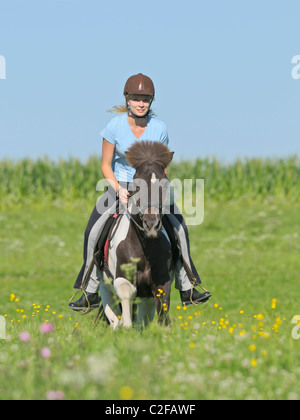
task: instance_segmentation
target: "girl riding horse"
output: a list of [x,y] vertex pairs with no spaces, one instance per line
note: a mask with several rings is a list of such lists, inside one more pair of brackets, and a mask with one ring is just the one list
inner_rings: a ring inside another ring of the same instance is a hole
[[[92,213],[85,232],[84,241],[84,262],[74,286],[75,289],[80,289],[90,266],[99,237],[99,227],[103,225],[103,216],[107,209],[108,205],[116,209],[115,201],[119,200],[121,204],[127,205],[130,193],[129,188],[135,174],[135,169],[129,164],[125,153],[136,141],[154,141],[169,145],[169,140],[166,125],[160,120],[154,117],[151,111],[151,105],[155,96],[154,84],[150,78],[140,73],[129,78],[124,87],[124,94],[126,102],[125,107],[115,107],[113,111],[121,114],[112,119],[108,125],[101,133],[103,139],[102,150],[102,172],[109,184],[108,190],[102,195]],[[186,268],[178,263],[175,274],[176,278],[176,286],[179,290],[183,305],[198,304],[206,302],[211,296],[210,292],[201,293],[194,286],[202,284],[190,254],[190,246],[188,230],[178,207],[174,204],[170,208],[182,229],[178,231],[182,250],[186,250],[185,258],[195,279],[195,284],[191,284]],[[85,284],[85,292],[78,301],[69,304],[69,308],[78,311],[85,311],[88,307],[92,309],[99,307],[100,299],[98,294],[100,281],[99,272],[95,268]]]

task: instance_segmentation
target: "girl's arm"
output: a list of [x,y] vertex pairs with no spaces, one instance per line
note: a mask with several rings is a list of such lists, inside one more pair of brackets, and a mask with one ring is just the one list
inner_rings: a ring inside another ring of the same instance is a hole
[[128,202],[128,198],[127,198],[129,194],[127,190],[122,188],[122,189],[117,180],[112,169],[112,164],[115,146],[107,141],[108,140],[103,139],[102,152],[102,163],[101,167],[102,173],[110,185],[119,195],[122,203],[125,204]]

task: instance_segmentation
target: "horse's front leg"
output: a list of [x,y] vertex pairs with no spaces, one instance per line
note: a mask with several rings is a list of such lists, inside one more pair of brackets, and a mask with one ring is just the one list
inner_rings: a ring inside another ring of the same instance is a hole
[[105,314],[109,321],[112,328],[115,330],[119,327],[120,322],[118,317],[122,314],[117,303],[116,300],[115,292],[113,287],[110,283],[106,283],[102,280],[100,283],[100,293]]
[[134,299],[136,295],[136,287],[126,279],[119,276],[114,282],[114,286],[116,293],[119,298],[121,302],[122,310],[122,325],[126,328],[132,328],[132,304]]
[[155,301],[159,324],[167,326],[171,323],[169,316],[170,302],[171,284],[171,280],[162,286],[159,286],[155,289],[154,294]]

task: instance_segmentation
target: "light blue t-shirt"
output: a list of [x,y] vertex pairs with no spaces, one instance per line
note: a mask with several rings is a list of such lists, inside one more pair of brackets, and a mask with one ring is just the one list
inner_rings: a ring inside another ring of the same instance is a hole
[[110,143],[115,145],[115,149],[112,164],[112,168],[118,182],[132,182],[136,170],[128,163],[125,153],[135,141],[154,141],[161,142],[168,145],[169,141],[167,129],[165,123],[158,119],[151,116],[149,116],[149,121],[145,130],[141,137],[138,139],[133,133],[128,122],[126,113],[125,113],[112,119],[108,124],[105,129],[101,131],[100,135]]

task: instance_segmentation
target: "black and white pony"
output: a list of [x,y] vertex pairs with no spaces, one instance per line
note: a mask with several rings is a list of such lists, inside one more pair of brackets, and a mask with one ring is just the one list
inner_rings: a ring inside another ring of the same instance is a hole
[[[126,154],[129,163],[137,170],[134,178],[135,192],[130,199],[126,211],[120,220],[116,231],[110,241],[107,259],[109,269],[113,277],[113,283],[105,273],[100,283],[100,291],[104,312],[114,330],[121,325],[128,328],[132,327],[133,305],[135,298],[139,298],[137,319],[139,324],[147,324],[153,320],[156,312],[158,316],[159,323],[166,325],[170,323],[169,314],[171,286],[173,277],[172,272],[172,245],[162,224],[164,206],[168,200],[169,183],[166,173],[166,169],[172,160],[174,153],[169,151],[168,147],[158,142],[135,142]],[[136,263],[136,270],[132,278],[125,274],[124,266],[132,263],[132,258]]]

